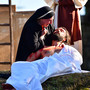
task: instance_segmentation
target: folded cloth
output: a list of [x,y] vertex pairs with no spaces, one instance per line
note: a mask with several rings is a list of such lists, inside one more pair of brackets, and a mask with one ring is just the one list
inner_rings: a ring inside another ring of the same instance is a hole
[[73,73],[80,73],[82,72],[81,69],[80,65],[82,64],[82,57],[78,51],[74,48],[70,46],[66,45],[65,45],[63,49],[58,53],[53,54],[52,56],[46,57],[42,59],[35,61],[31,62],[23,61],[19,61],[12,64],[11,71],[11,76],[7,79],[6,83],[10,84],[17,90],[42,90],[42,88],[41,83],[42,83],[48,79],[48,78],[53,77],[60,75],[68,74]]

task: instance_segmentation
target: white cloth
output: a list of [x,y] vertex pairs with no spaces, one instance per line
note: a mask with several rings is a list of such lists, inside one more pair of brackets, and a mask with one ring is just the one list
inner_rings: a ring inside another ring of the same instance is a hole
[[88,0],[73,0],[75,7],[76,8],[81,8],[86,4]]
[[54,23],[55,29],[58,28],[58,22],[57,24],[58,20],[57,22],[58,18],[58,5],[59,7],[58,2],[60,0],[55,0],[53,1],[57,4],[55,8],[55,12]]
[[23,61],[19,61],[12,64],[11,71],[11,76],[7,79],[6,83],[8,83],[12,85],[17,90],[42,90],[42,88],[41,83],[42,83],[48,79],[48,78],[53,77],[60,75],[68,74],[73,73],[80,73],[82,72],[81,69],[80,65],[83,63],[81,54],[74,48],[70,46],[66,45],[65,46],[59,53],[56,53],[49,57],[46,57],[42,59],[35,61],[31,62]]
[[79,51],[82,56],[83,52],[82,47],[83,49],[82,44],[82,40],[77,40],[79,41],[75,41],[74,43],[75,44],[71,46],[73,47]]

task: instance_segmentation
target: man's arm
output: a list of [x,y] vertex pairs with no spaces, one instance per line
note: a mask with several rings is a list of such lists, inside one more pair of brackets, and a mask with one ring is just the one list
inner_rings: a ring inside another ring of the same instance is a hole
[[42,49],[39,50],[35,52],[30,54],[27,59],[26,61],[32,62],[33,61],[37,60],[41,55]]
[[41,53],[42,58],[44,58],[46,55],[48,57],[54,54],[55,52],[58,53],[61,51],[62,47],[58,46],[60,47],[56,46],[48,46],[50,47],[43,48],[42,52]]
[[63,47],[57,46],[49,46],[44,48],[43,48],[34,53],[30,54],[27,59],[26,61],[30,61],[31,62],[36,60],[40,57],[43,58],[47,56],[48,57],[52,55],[56,52],[57,53],[59,53]]

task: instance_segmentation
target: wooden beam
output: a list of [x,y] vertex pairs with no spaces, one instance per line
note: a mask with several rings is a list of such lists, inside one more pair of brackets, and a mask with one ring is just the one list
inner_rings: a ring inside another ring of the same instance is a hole
[[0,26],[10,26],[10,24],[6,23],[2,23],[2,25],[0,22]]

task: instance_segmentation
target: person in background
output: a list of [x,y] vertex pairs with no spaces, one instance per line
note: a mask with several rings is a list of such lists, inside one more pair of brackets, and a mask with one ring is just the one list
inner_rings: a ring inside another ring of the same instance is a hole
[[[26,61],[27,57],[33,52],[35,52],[40,49],[47,45],[51,45],[51,38],[48,37],[53,33],[55,29],[53,25],[54,13],[54,12],[49,6],[45,6],[43,7],[42,7],[36,10],[34,14],[28,19],[23,28],[20,39],[17,52],[15,61]],[[48,40],[47,42],[47,38],[49,38]]]
[[74,47],[82,54],[82,41],[81,26],[81,22],[79,10],[85,5],[88,0],[54,0],[54,5],[55,13],[55,17],[54,22],[55,28],[57,28],[61,26],[66,27],[69,32],[71,36],[71,45]]
[[[49,56],[53,54],[55,54],[53,53],[63,48],[64,46],[64,44],[70,45],[71,39],[71,38],[68,31],[65,27],[60,27],[56,29],[51,36],[52,46],[50,46],[43,48],[39,50],[34,53],[31,53],[28,57],[26,61],[32,62],[33,61],[37,60],[41,58],[44,58],[45,56]],[[54,46],[55,46],[55,47],[54,48]]]

